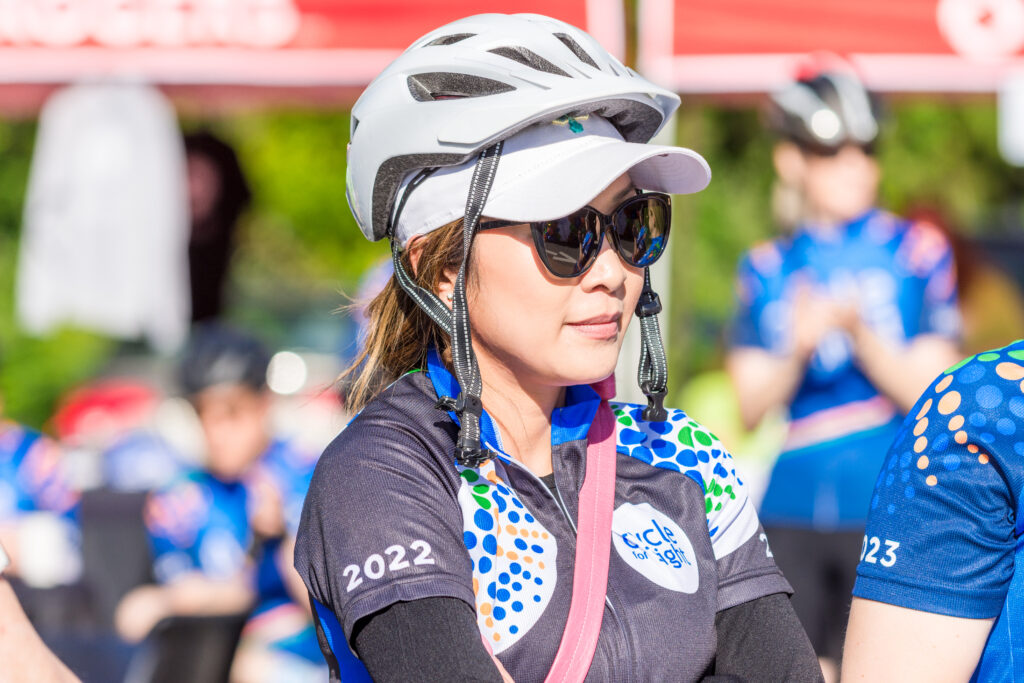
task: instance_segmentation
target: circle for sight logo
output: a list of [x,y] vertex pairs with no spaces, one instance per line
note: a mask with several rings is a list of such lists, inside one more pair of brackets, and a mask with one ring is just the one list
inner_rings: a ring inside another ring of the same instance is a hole
[[697,591],[699,583],[699,574],[696,557],[691,542],[678,525],[667,516],[646,503],[635,505],[626,503],[615,510],[612,525],[614,546],[620,557],[647,579],[667,589],[691,594]]

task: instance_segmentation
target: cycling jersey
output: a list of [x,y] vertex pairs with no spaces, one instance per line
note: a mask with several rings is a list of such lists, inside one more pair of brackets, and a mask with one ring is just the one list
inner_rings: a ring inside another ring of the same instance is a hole
[[[784,355],[791,345],[792,311],[795,297],[804,287],[821,296],[855,302],[864,321],[883,338],[900,346],[917,335],[934,334],[954,339],[959,328],[954,267],[949,243],[938,229],[926,223],[912,223],[876,209],[829,233],[800,229],[793,235],[753,248],[741,261],[738,273],[738,309],[732,332],[732,345],[758,348]],[[894,404],[876,390],[852,359],[850,341],[844,332],[835,331],[823,337],[789,406],[791,422],[786,444],[776,464],[760,513],[766,524],[809,526],[824,530],[862,525],[870,491],[882,457],[897,430],[901,418]]]
[[1002,349],[974,356],[945,371],[923,394],[903,424],[875,484],[854,595],[907,608],[965,618],[997,618],[972,681],[1024,681],[1024,572],[1015,572],[1024,559],[1024,515],[1022,511],[1024,483],[1024,339]]
[[78,501],[78,496],[69,483],[61,461],[62,452],[57,444],[35,431],[11,422],[0,420],[0,521],[12,519],[26,513],[48,511],[64,515],[72,511]]
[[[296,565],[310,591],[324,655],[331,665],[333,681],[344,680],[359,667],[348,647],[356,622],[397,602],[432,597],[455,597],[475,607],[480,632],[516,682],[544,680],[566,624],[572,589],[578,495],[585,467],[587,434],[600,399],[587,385],[566,388],[565,405],[552,413],[551,446],[557,497],[540,479],[504,451],[493,423],[485,413],[481,421],[483,440],[499,456],[476,469],[457,466],[453,456],[458,427],[454,415],[434,407],[439,398],[459,395],[455,379],[431,351],[427,371],[407,374],[373,400],[326,450],[317,467],[303,513],[296,550]],[[773,561],[755,512],[730,455],[712,434],[677,409],[663,422],[645,423],[640,406],[612,403],[617,420],[617,477],[606,607],[590,680],[686,680],[699,678],[716,656],[715,617],[717,612],[768,594],[791,591]]]

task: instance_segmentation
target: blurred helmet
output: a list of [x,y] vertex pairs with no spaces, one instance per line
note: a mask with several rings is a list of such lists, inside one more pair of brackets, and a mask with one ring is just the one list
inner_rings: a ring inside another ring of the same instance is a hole
[[214,385],[242,385],[258,391],[265,387],[270,355],[268,351],[256,338],[235,329],[216,323],[197,325],[190,339],[181,362],[179,377],[185,394],[194,395]]
[[423,36],[386,68],[365,90],[352,110],[346,189],[348,203],[364,235],[372,241],[387,236],[399,188],[406,177],[416,170],[460,165],[477,156],[481,151],[531,125],[551,121],[563,115],[595,114],[609,120],[625,141],[646,143],[655,135],[679,104],[679,96],[650,82],[622,64],[584,31],[561,21],[534,14],[484,14],[458,20]]
[[771,127],[781,135],[808,150],[825,153],[832,153],[847,144],[870,148],[879,134],[879,110],[877,101],[864,87],[852,70],[833,69],[802,77],[771,95],[772,109],[770,115]]

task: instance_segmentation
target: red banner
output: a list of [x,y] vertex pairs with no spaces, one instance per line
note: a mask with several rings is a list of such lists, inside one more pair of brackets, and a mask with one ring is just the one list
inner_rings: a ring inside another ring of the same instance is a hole
[[313,86],[363,86],[416,38],[445,23],[483,11],[510,13],[529,12],[553,16],[588,30],[612,52],[622,56],[624,35],[621,0],[431,0],[0,0],[0,83],[57,83],[86,78],[119,77],[141,78],[167,84],[219,84]]
[[684,0],[641,0],[639,27],[639,64],[649,77],[684,92],[759,92],[773,89],[792,77],[809,52],[831,52],[850,59],[873,89],[885,91],[986,92],[995,91],[1009,74],[1019,69],[1024,48],[1024,0]]

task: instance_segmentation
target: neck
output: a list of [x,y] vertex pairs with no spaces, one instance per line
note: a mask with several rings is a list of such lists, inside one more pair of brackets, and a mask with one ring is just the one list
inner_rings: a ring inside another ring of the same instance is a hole
[[495,423],[502,437],[506,451],[538,476],[544,476],[552,472],[551,438],[551,414],[564,399],[564,387],[536,384],[522,381],[507,365],[478,352],[478,360],[483,381],[483,401],[486,410]]

